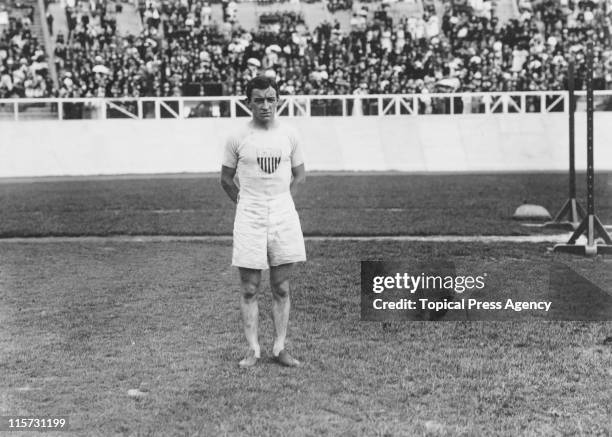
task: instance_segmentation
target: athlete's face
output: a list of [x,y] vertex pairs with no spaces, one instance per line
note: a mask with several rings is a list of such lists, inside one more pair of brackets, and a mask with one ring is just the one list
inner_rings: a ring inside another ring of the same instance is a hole
[[264,124],[271,123],[275,117],[278,100],[275,88],[269,87],[266,89],[252,89],[251,98],[249,102],[249,105],[253,115],[253,119],[257,122]]

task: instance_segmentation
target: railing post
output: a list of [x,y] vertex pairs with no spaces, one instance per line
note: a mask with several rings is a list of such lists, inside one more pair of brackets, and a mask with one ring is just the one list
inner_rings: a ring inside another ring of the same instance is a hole
[[232,97],[230,100],[230,118],[232,118],[232,119],[236,118],[236,97]]
[[181,98],[179,98],[178,101],[178,117],[179,119],[183,119],[185,118],[184,111],[184,100]]
[[101,97],[99,101],[102,104],[100,105],[101,111],[101,118],[104,120],[108,119],[107,118],[107,108],[106,99],[102,98]]
[[143,104],[142,99],[139,98],[137,101],[137,105],[138,117],[141,121],[143,118]]
[[158,120],[161,118],[160,103],[159,99],[158,97],[155,101],[155,119]]
[[378,115],[379,117],[383,115],[383,101],[382,96],[378,96],[377,100],[378,108]]
[[546,113],[548,112],[546,106],[546,94],[544,93],[543,92],[540,96],[540,113]]
[[418,96],[415,94],[413,94],[412,97],[412,103],[413,101],[412,110],[412,114],[413,116],[417,116],[419,115]]
[[342,96],[342,116],[345,117],[347,116],[347,111],[348,113],[347,106],[347,98],[346,96]]
[[63,102],[60,100],[58,100],[58,118],[59,120],[63,120],[64,119]]
[[454,115],[454,109],[455,111],[454,102],[455,99],[453,95],[452,95],[448,98],[450,98],[450,114]]
[[18,121],[19,120],[18,109],[18,103],[17,101],[13,101],[13,105],[14,121]]

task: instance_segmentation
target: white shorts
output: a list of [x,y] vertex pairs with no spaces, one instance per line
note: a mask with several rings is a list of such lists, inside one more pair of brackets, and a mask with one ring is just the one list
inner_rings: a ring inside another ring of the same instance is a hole
[[251,199],[240,198],[237,206],[233,232],[233,245],[232,266],[262,270],[274,266],[304,261],[306,257],[304,241],[298,214],[290,194],[286,194],[269,200]]

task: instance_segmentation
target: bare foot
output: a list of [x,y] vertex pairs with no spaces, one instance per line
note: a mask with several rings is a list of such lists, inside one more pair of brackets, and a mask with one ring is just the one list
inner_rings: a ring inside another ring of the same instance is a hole
[[279,355],[275,357],[275,360],[280,364],[287,367],[298,367],[300,364],[300,362],[291,356],[286,350],[282,350],[279,354]]
[[239,362],[239,366],[242,368],[248,368],[252,367],[256,365],[259,359],[260,358],[256,356],[254,352],[250,352],[248,356]]

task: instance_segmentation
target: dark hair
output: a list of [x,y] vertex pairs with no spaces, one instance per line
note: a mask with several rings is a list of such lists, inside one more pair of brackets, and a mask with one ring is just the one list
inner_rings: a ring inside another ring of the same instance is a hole
[[278,85],[275,80],[271,78],[266,76],[261,75],[257,76],[249,81],[246,86],[246,98],[250,101],[252,95],[252,91],[255,89],[265,90],[271,87],[276,91],[276,97],[279,98],[279,90]]

